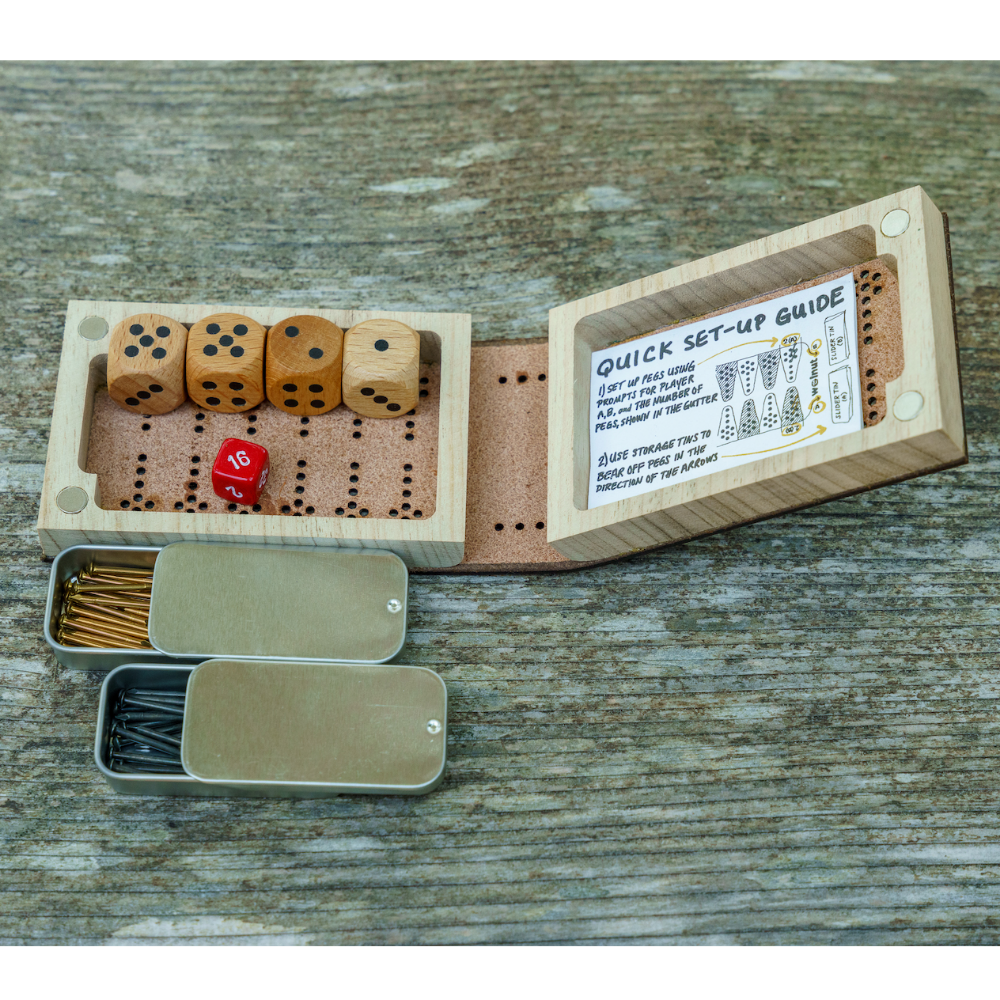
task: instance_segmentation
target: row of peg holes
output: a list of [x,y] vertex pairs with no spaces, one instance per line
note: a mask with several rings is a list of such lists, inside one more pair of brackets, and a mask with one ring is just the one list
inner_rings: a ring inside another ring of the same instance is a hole
[[[860,302],[863,307],[862,314],[863,323],[862,332],[867,334],[862,342],[866,345],[871,345],[874,339],[871,333],[873,325],[870,320],[872,313],[870,306],[872,297],[881,293],[883,287],[877,284],[871,285],[882,277],[880,272],[873,273],[868,281],[870,272],[864,269],[859,276],[862,280],[859,291],[863,293],[871,292],[871,296],[866,294],[861,297]],[[868,423],[878,422],[878,412],[873,409],[868,412]],[[878,401],[874,395],[869,397],[867,401],[869,406],[874,407]],[[870,380],[876,374],[875,369],[868,369],[865,374]],[[877,386],[872,382],[866,386],[866,392],[873,392]]]
[[[138,455],[137,461],[136,474],[137,478],[134,483],[134,486],[137,491],[145,487],[145,482],[141,477],[146,474],[146,469],[143,463],[147,462],[147,455],[143,453]],[[143,508],[148,509],[153,509],[155,506],[155,502],[151,500],[144,500],[143,493],[137,492],[133,495],[131,503],[137,504],[131,507],[132,511],[142,512]],[[119,502],[121,508],[126,509],[130,507],[130,500],[123,500]],[[148,425],[143,425],[143,429],[148,429]],[[143,507],[138,506],[139,502],[143,504]]]
[[[528,375],[525,373],[519,373],[516,377],[516,382],[522,384],[528,381]],[[503,531],[505,527],[503,523],[495,523],[494,530],[498,532]],[[525,529],[525,523],[518,522],[514,526],[515,530],[520,531]],[[536,530],[541,530],[545,528],[545,524],[542,520],[535,523]],[[538,382],[545,382],[547,377],[545,373],[540,373],[537,377]],[[504,384],[508,382],[507,376],[501,376],[497,379],[499,384]]]
[[[301,516],[303,511],[293,511],[292,506],[301,507],[305,501],[296,498],[292,505],[281,505],[281,512]],[[187,497],[187,502],[193,504],[197,502],[197,482],[189,480],[188,488],[191,492]],[[250,413],[245,416],[251,425],[245,432],[250,436],[254,436],[258,428],[251,426],[257,422],[258,414]],[[133,503],[143,502],[145,509],[155,509],[155,502],[151,500],[144,501],[141,492],[133,495]],[[407,420],[404,438],[408,441],[414,440],[415,421]],[[204,433],[205,413],[197,412],[195,433]],[[145,475],[146,469],[141,464],[148,459],[144,453],[138,456],[139,465],[136,469],[136,476]],[[348,518],[369,516],[369,509],[361,508],[357,514],[347,513]],[[183,501],[176,501],[173,508],[179,511],[185,509]],[[411,516],[418,519],[423,517],[422,510],[413,510]],[[362,437],[362,431],[356,429],[351,435],[355,440]],[[364,422],[357,416],[352,422],[357,429]],[[407,501],[401,504],[402,511],[411,511],[411,506]],[[300,470],[295,478],[300,482],[306,478],[305,473]],[[357,510],[357,502],[352,500],[348,504],[348,510]],[[199,510],[208,510],[208,503],[203,501],[197,505]],[[305,514],[315,514],[314,506],[305,506]],[[304,487],[298,484],[294,490],[298,495],[304,493]],[[345,509],[339,506],[334,512],[339,516],[345,515]],[[192,465],[200,464],[200,456],[191,456]],[[134,484],[137,490],[144,486],[144,481],[137,479]],[[122,500],[120,506],[127,510],[131,504],[128,500]],[[394,508],[388,512],[391,517],[399,517],[399,511]],[[307,425],[310,421],[310,417],[300,417],[300,424]],[[189,471],[191,477],[198,476],[199,470],[192,467]],[[299,433],[303,438],[308,436],[309,432],[304,426]],[[232,512],[238,510],[238,505],[230,503],[227,509]],[[407,474],[403,479],[404,484],[409,485],[413,479]],[[305,460],[300,459],[297,464],[301,470],[307,465]],[[412,472],[412,464],[405,463],[404,472]],[[151,424],[142,423],[142,431],[151,430]],[[261,509],[261,504],[254,504],[251,509],[258,513]],[[425,397],[430,393],[427,389],[420,389],[420,396]],[[403,489],[403,497],[409,497],[412,492],[408,489]],[[353,483],[358,481],[358,475],[352,474],[349,479]],[[430,380],[423,376],[419,382],[425,386]],[[351,470],[357,470],[360,464],[352,461]],[[357,496],[357,489],[350,488],[349,495]],[[132,506],[131,510],[141,512],[142,507]],[[187,508],[187,512],[196,513],[193,506]],[[410,519],[410,514],[403,514],[401,519]],[[405,415],[415,416],[415,409]],[[248,514],[249,510],[243,509],[240,514]],[[546,375],[542,374],[538,378],[544,381]],[[526,376],[521,376],[518,381],[525,381]]]

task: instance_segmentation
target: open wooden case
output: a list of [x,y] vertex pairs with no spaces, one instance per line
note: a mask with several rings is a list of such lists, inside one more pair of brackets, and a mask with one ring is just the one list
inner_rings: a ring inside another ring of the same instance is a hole
[[[918,186],[817,221],[551,310],[549,346],[548,543],[571,560],[602,560],[686,539],[965,462],[967,455],[956,345],[946,220]],[[696,319],[706,319],[742,304],[758,302],[819,282],[822,278],[853,273],[858,286],[858,356],[863,393],[864,427],[829,440],[820,435],[801,448],[775,451],[733,468],[714,471],[619,500],[591,504],[591,361],[593,352]],[[879,274],[878,297],[870,295],[872,274]]]
[[[517,341],[471,346],[471,319],[467,314],[382,313],[269,307],[72,301],[69,305],[38,524],[39,539],[47,557],[82,543],[158,546],[181,540],[390,549],[414,571],[489,572],[569,569],[690,538],[961,463],[966,449],[954,323],[947,222],[920,188],[912,188],[848,211],[553,309],[548,343]],[[591,363],[594,351],[819,284],[832,276],[853,275],[858,339],[850,363],[860,366],[864,426],[838,437],[818,435],[799,448],[775,451],[736,467],[706,472],[625,499],[589,504]],[[244,313],[268,327],[298,312],[311,312],[346,328],[373,316],[398,319],[421,332],[421,401],[414,414],[392,420],[363,420],[343,406],[306,422],[264,403],[249,414],[205,414],[189,401],[172,413],[146,419],[111,403],[105,388],[108,332],[120,319],[142,312],[161,312],[187,325],[222,309]],[[240,508],[216,498],[205,480],[221,439],[227,436],[256,440],[272,454],[272,476],[257,508]]]
[[[43,552],[49,557],[72,545],[109,543],[159,546],[183,539],[214,541],[390,549],[415,566],[446,567],[462,560],[465,534],[471,322],[470,315],[308,310],[345,328],[372,317],[396,319],[420,331],[421,347],[421,402],[411,419],[362,420],[342,405],[329,413],[304,419],[281,411],[266,401],[247,415],[203,412],[189,400],[174,412],[152,418],[124,411],[111,401],[106,390],[108,331],[124,318],[141,313],[161,313],[189,326],[205,316],[226,310],[249,316],[267,327],[297,312],[293,309],[244,306],[71,301],[68,308],[38,525]],[[218,447],[226,436],[254,439],[272,451],[273,476],[257,508],[241,508],[215,497],[207,478]],[[358,502],[360,488],[371,487],[371,500]]]

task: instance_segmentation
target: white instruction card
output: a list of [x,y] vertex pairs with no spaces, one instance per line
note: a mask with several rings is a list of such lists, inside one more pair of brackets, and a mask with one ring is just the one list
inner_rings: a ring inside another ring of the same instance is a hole
[[658,332],[593,353],[591,377],[589,507],[595,507],[659,488],[862,429],[863,419],[858,362],[856,303],[853,273],[824,283],[714,317]]

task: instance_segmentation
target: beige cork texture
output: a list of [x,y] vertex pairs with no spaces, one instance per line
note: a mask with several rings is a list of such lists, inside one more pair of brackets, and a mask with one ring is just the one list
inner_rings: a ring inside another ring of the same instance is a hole
[[[360,417],[342,405],[324,414],[302,418],[283,412],[266,401],[249,414],[216,413],[189,402],[165,416],[145,417],[126,412],[112,402],[104,389],[96,394],[86,470],[98,476],[101,506],[107,509],[152,510],[184,510],[190,513],[236,511],[249,513],[384,518],[429,518],[434,514],[437,492],[438,392],[440,367],[425,364],[420,371],[420,390],[427,392],[417,413],[394,420],[372,420]],[[211,468],[221,444],[228,437],[251,441],[268,449],[271,472],[256,509],[227,502],[214,494],[210,480]]]

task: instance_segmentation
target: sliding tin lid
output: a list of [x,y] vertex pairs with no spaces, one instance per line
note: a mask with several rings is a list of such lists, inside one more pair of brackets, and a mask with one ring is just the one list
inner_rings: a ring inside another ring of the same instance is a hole
[[357,792],[389,792],[417,794],[430,790],[440,782],[445,764],[447,696],[442,678],[424,667],[351,665],[219,659],[200,664],[189,676],[181,750],[182,767],[193,777],[207,783],[269,785],[317,785]]
[[173,655],[210,657],[227,656],[377,663],[389,660],[401,650],[405,637],[408,572],[403,561],[393,553],[383,551],[347,552],[338,549],[214,544],[179,542],[166,546],[155,560],[149,623],[150,642],[161,652]]

